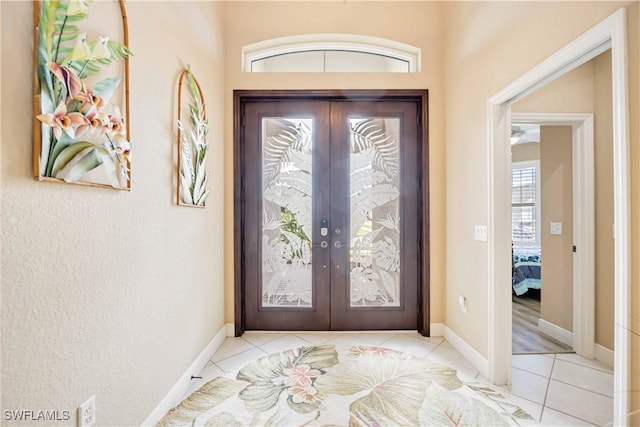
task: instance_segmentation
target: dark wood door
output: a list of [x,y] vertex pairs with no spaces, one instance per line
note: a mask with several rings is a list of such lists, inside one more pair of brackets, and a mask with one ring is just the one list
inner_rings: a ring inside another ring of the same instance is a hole
[[236,266],[238,323],[237,333],[246,330],[314,330],[423,329],[426,298],[423,280],[424,211],[421,170],[425,158],[421,144],[421,103],[412,99],[369,100],[325,97],[321,99],[247,99],[238,106],[240,136],[237,140],[236,183],[240,190],[236,203],[236,244],[240,244]]
[[331,103],[331,216],[333,228],[331,262],[331,326],[333,330],[366,329],[417,329],[418,322],[419,242],[418,147],[417,105],[413,102],[356,102],[345,101]]

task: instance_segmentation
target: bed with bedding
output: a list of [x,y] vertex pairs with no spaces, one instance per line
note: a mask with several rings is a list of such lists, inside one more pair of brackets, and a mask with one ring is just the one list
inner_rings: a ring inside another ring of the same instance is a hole
[[530,289],[541,289],[541,252],[540,247],[530,246],[515,246],[514,244],[512,258],[512,286],[513,292],[516,296],[520,296],[524,294]]

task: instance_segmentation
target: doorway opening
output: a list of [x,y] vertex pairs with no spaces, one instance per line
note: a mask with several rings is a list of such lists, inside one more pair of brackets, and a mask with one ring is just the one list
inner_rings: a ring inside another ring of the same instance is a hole
[[[512,231],[512,244],[515,248],[512,254],[513,319],[513,353],[537,353],[574,351],[586,358],[593,358],[594,340],[595,271],[594,164],[594,119],[591,113],[513,113],[511,117],[512,123],[521,123],[523,127],[536,125],[546,139],[543,150],[540,133],[531,139],[535,139],[534,146],[511,145],[511,160],[536,159],[541,163],[547,159],[545,168],[538,168],[538,183],[545,181],[545,189],[538,187],[536,236],[527,236],[532,245],[518,247],[517,237]],[[516,311],[523,305],[536,305],[535,299],[525,298],[532,288],[532,297],[538,297],[538,307],[545,302],[540,298],[544,292],[546,283],[548,292],[544,296],[548,304],[545,317],[538,315],[532,333],[541,337],[543,342],[550,337],[547,348],[528,348],[521,352],[516,349]],[[548,259],[546,272],[544,258]],[[543,242],[548,251],[543,251]],[[546,201],[548,209],[543,210]]]
[[236,336],[247,330],[347,330],[414,329],[428,336],[428,149],[426,135],[427,91],[235,91],[235,210],[238,224],[235,231]]
[[614,425],[627,425],[629,415],[629,399],[628,394],[630,378],[630,229],[628,97],[626,23],[626,12],[624,8],[619,10],[502,90],[488,100],[488,139],[490,154],[489,193],[489,377],[494,384],[509,384],[511,376],[511,325],[508,319],[512,311],[498,310],[494,308],[510,306],[510,293],[497,286],[508,281],[510,273],[508,255],[510,251],[509,234],[500,224],[508,223],[509,201],[508,195],[509,135],[511,104],[610,48],[612,59],[612,109],[613,119],[615,254],[614,266],[615,308],[614,340],[615,344],[614,377]]

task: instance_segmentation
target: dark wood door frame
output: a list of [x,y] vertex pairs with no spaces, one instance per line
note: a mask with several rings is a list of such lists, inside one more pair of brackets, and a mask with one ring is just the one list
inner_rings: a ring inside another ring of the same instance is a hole
[[242,264],[244,248],[242,238],[243,232],[244,205],[243,201],[244,181],[243,150],[244,132],[243,113],[246,102],[267,101],[317,100],[348,100],[373,102],[378,101],[413,101],[418,103],[420,112],[417,118],[420,138],[419,144],[420,168],[418,175],[420,202],[419,228],[420,240],[417,255],[420,261],[420,267],[418,289],[418,332],[425,336],[430,336],[430,312],[429,308],[430,278],[429,165],[428,132],[428,90],[256,90],[234,90],[234,253],[234,300],[235,336],[241,336],[244,332],[244,269]]

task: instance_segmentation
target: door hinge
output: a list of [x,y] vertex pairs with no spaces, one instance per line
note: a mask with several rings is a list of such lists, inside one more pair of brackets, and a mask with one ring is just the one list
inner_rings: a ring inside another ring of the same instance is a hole
[[572,248],[573,253],[576,253],[577,252],[576,245],[573,245]]

